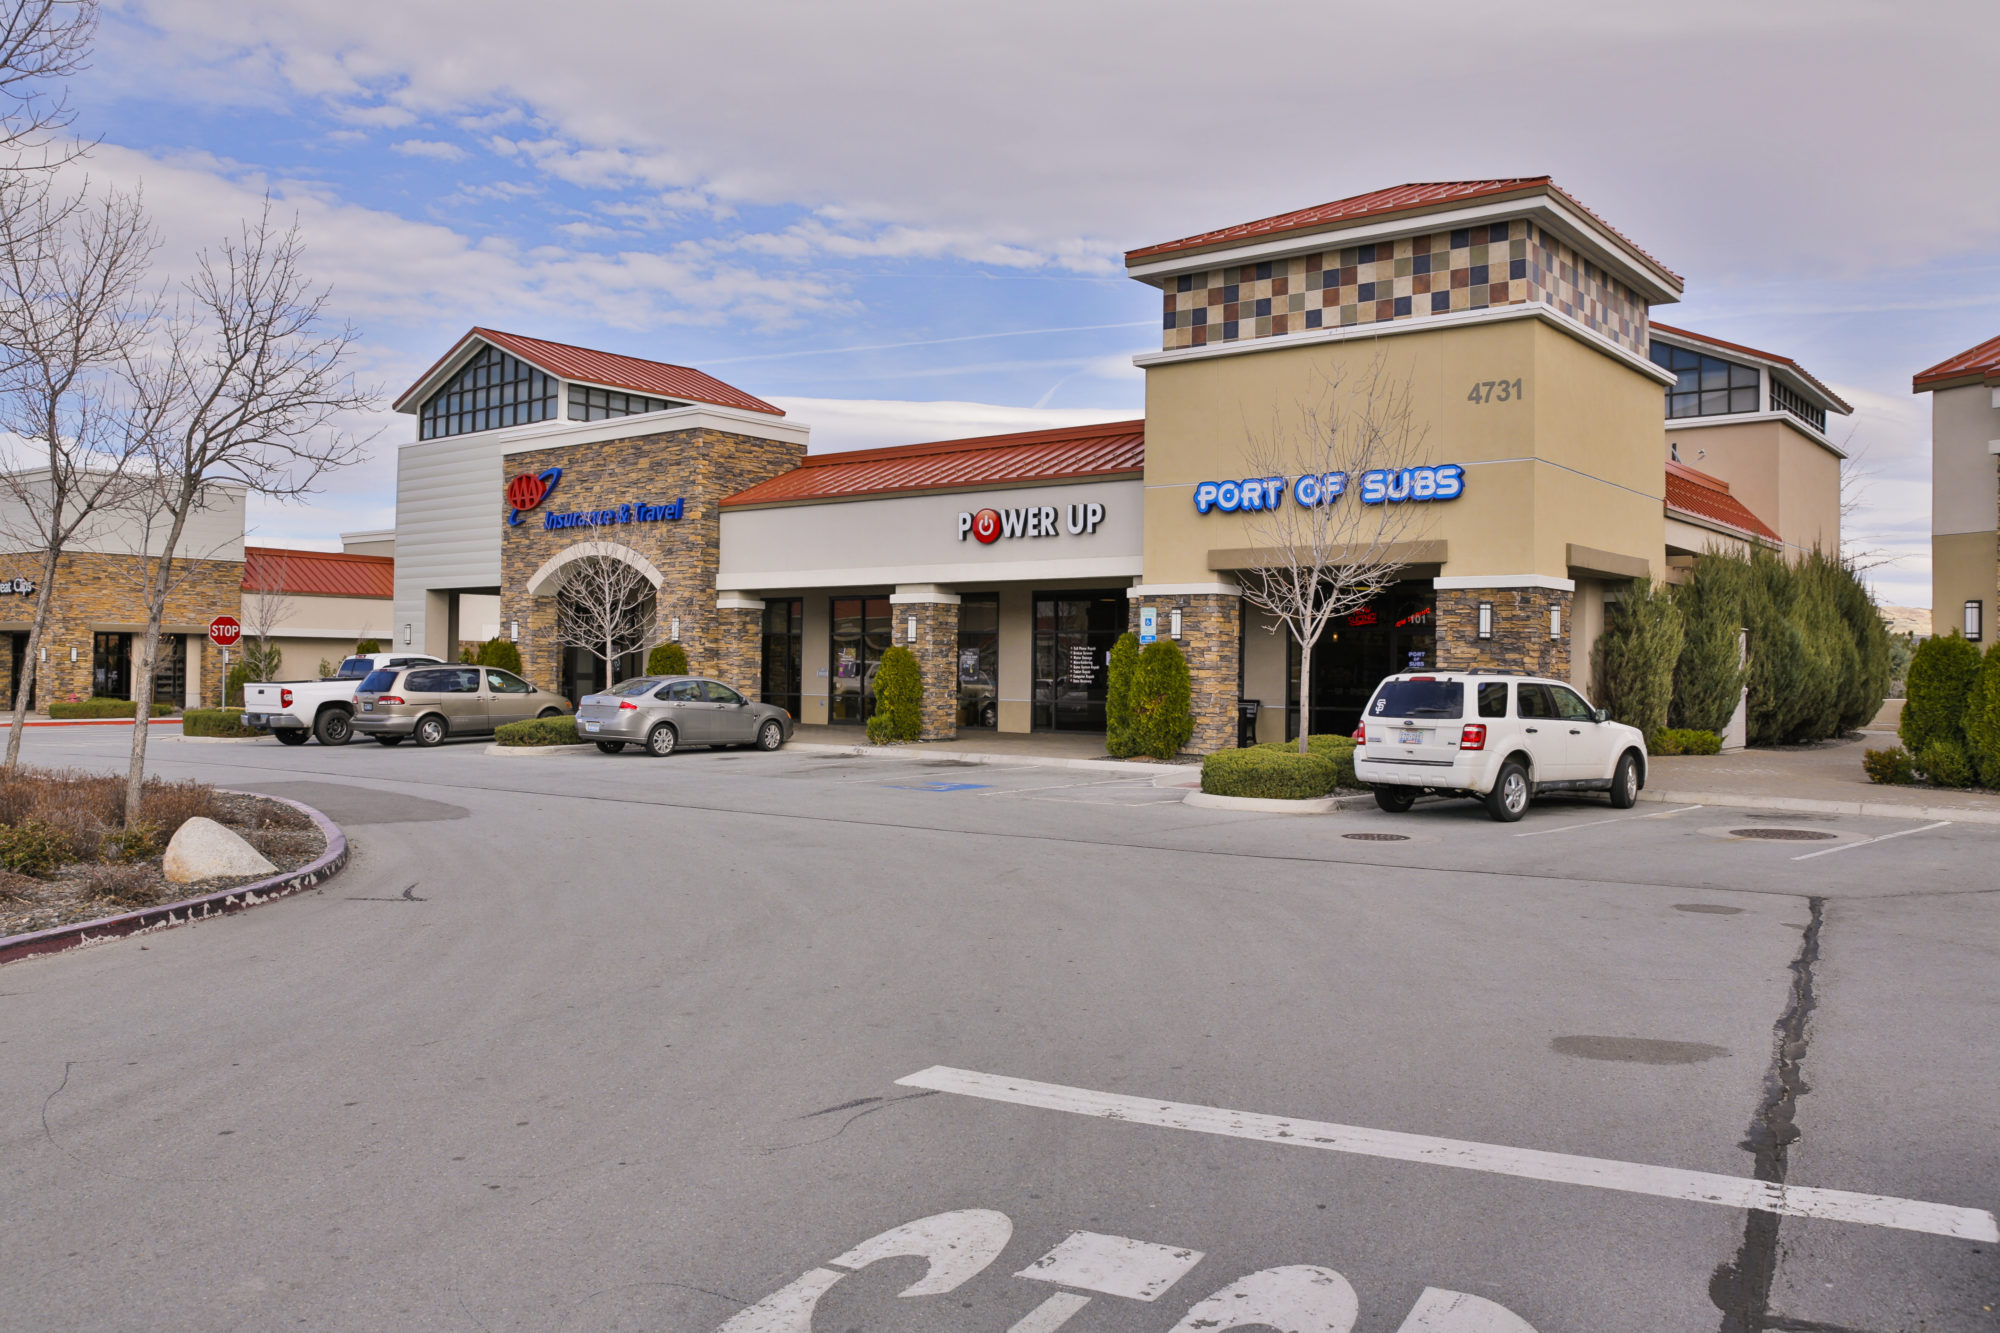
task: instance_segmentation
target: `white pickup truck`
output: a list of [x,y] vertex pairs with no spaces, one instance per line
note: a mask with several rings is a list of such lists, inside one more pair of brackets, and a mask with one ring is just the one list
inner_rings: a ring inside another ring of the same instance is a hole
[[341,661],[334,676],[323,680],[245,683],[242,721],[246,726],[268,730],[286,745],[301,745],[315,735],[322,745],[345,745],[352,736],[353,696],[363,680],[377,668],[442,663],[438,657],[404,652],[353,655]]

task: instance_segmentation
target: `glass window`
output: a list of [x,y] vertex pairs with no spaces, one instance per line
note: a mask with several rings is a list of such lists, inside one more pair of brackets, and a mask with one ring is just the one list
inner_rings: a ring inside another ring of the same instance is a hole
[[460,693],[479,693],[483,684],[480,669],[460,669],[444,673],[450,677],[450,683],[443,687],[447,692]]
[[1532,720],[1553,720],[1556,716],[1555,706],[1546,685],[1524,683],[1518,686],[1518,718]]
[[1772,407],[1792,414],[1821,433],[1825,431],[1825,411],[1773,376],[1771,387]]
[[720,682],[706,681],[704,685],[706,696],[709,702],[733,706],[745,703],[744,697],[734,689]]
[[1652,362],[1676,373],[1676,383],[1666,389],[1666,417],[1681,418],[1754,412],[1761,410],[1758,369],[1655,340],[1649,349]]
[[958,720],[960,727],[997,728],[998,621],[998,593],[964,595],[959,610],[957,675],[958,679]]
[[385,692],[392,688],[397,678],[398,672],[388,669],[381,669],[370,672],[362,681],[358,688],[358,692],[377,694]]
[[1593,721],[1595,716],[1593,711],[1585,701],[1573,691],[1560,686],[1549,687],[1553,698],[1557,714],[1560,719],[1568,721]]
[[1417,680],[1390,680],[1382,683],[1369,707],[1368,716],[1391,718],[1432,717],[1459,717],[1463,714],[1464,698],[1463,683],[1456,681]]
[[405,688],[411,692],[424,693],[448,692],[454,689],[457,673],[453,670],[417,670],[409,673],[405,681]]
[[835,723],[862,723],[874,712],[874,684],[881,657],[890,645],[891,607],[887,597],[837,598],[832,601],[831,637],[832,659],[828,718]]
[[489,687],[496,692],[518,694],[531,692],[532,688],[527,682],[505,671],[488,668],[486,674]]
[[658,412],[685,405],[675,401],[578,384],[568,386],[567,417],[576,421],[593,421],[651,412]]
[[532,366],[493,347],[484,346],[461,371],[424,402],[420,412],[420,438],[427,440],[554,419],[556,379]]
[[[428,664],[436,660],[426,657],[397,657],[389,659],[387,666],[394,667]],[[359,659],[364,662],[368,659]]]
[[670,683],[659,691],[657,697],[672,702],[701,702],[700,682],[690,681],[676,681]]
[[127,633],[95,633],[93,639],[92,696],[125,699],[130,698],[131,682],[131,635]]
[[800,712],[803,672],[803,599],[769,599],[764,608],[760,692],[761,701],[783,708],[796,717]]
[[163,635],[159,641],[154,683],[154,703],[184,706],[186,692],[186,635]]
[[1504,718],[1507,714],[1508,685],[1503,682],[1486,682],[1479,684],[1477,691],[1477,701],[1478,715],[1482,718]]
[[371,658],[365,657],[352,657],[341,661],[333,679],[339,680],[362,679],[368,676],[375,668]]
[[651,677],[622,680],[605,692],[620,696],[635,696],[646,693],[660,683],[659,678]]

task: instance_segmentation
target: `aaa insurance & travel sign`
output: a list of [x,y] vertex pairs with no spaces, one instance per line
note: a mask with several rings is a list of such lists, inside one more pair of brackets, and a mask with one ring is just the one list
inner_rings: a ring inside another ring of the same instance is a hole
[[[670,502],[633,501],[593,510],[543,513],[541,526],[546,530],[603,526],[639,522],[678,521],[684,517],[686,497],[678,497]],[[521,473],[506,483],[505,494],[509,526],[519,526],[522,513],[538,509],[555,492],[562,479],[562,468],[553,467],[538,473]]]

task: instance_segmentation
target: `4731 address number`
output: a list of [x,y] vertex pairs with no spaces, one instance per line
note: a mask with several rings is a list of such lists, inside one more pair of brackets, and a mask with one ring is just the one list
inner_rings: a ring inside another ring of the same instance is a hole
[[1477,406],[1498,402],[1502,403],[1525,398],[1523,379],[1518,379],[1474,382],[1467,395],[1467,401]]

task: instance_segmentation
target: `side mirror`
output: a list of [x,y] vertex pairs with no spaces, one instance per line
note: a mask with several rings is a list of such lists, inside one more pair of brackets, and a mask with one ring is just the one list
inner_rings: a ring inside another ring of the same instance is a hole
[[1597,708],[1594,713],[1594,721],[1601,724],[1610,721],[1610,716],[1607,708]]

